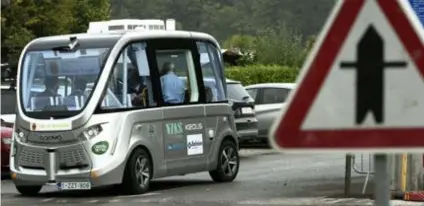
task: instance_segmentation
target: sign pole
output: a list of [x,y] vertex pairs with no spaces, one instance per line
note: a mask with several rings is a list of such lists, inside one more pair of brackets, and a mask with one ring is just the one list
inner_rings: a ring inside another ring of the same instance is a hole
[[375,154],[374,156],[375,168],[375,184],[376,182],[375,189],[375,200],[376,206],[390,206],[390,181],[388,173],[388,155],[386,154]]

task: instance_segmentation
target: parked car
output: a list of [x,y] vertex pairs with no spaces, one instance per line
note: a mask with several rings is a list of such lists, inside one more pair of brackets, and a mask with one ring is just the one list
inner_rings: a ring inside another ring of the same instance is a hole
[[244,88],[240,82],[228,79],[226,80],[227,86],[227,93],[229,101],[233,108],[237,131],[239,136],[239,143],[244,143],[254,141],[258,138],[258,121],[255,114],[255,106],[254,99],[251,98],[249,94]]
[[[239,138],[239,143],[243,144],[244,143],[255,141],[257,140],[258,132],[258,120],[256,119],[254,109],[255,105],[253,100],[240,82],[228,79],[226,79],[228,100],[231,105],[234,112],[236,127]],[[211,88],[215,88],[215,80],[212,78],[203,78],[205,86]],[[185,81],[185,77],[181,79]]]
[[10,175],[9,162],[10,148],[13,131],[13,125],[12,123],[8,123],[1,119],[1,175],[2,179],[6,178]]
[[280,111],[286,104],[286,100],[289,93],[296,85],[292,83],[264,83],[262,84],[258,84],[246,86],[245,89],[254,100],[255,106],[255,111],[256,117],[258,121],[258,127],[259,131],[258,138],[263,142],[268,143],[268,138],[269,130]]
[[16,90],[14,86],[15,85],[6,84],[2,84],[1,87],[1,119],[9,123],[14,123],[15,117],[15,112],[17,101],[16,94]]

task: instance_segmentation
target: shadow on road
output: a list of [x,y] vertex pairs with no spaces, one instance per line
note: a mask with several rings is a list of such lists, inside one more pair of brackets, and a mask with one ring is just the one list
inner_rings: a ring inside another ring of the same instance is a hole
[[[344,184],[339,184],[345,179],[335,178],[333,179],[329,179],[324,181],[311,179],[307,182],[298,183],[296,182],[289,183],[282,188],[283,194],[280,196],[291,197],[317,197],[340,198],[345,198],[344,189]],[[352,177],[350,189],[351,193],[348,198],[369,198],[373,196],[374,186],[373,182],[373,178],[370,178],[364,195],[362,193],[365,177],[359,177]],[[321,184],[312,184],[315,182],[321,182]],[[289,191],[284,191],[285,186]]]
[[[77,198],[88,198],[86,197],[95,198],[105,198],[117,196],[124,196],[126,195],[119,186],[115,186],[108,186],[110,187],[95,188],[89,191],[57,191],[41,193],[38,196],[30,198],[64,198],[68,197]],[[151,182],[149,193],[157,192],[163,190],[169,190],[169,189],[185,187],[199,185],[203,185],[214,184],[213,180],[155,180]],[[17,194],[16,197],[22,197],[21,195]]]
[[242,143],[239,145],[241,149],[271,149],[271,146],[267,145],[269,144],[261,143]]

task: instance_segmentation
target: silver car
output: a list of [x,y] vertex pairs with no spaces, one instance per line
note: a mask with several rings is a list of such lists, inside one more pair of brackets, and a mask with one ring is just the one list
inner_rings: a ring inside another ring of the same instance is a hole
[[[43,185],[54,186],[61,190],[84,190],[109,185],[120,185],[122,191],[132,194],[139,194],[148,191],[151,179],[209,171],[211,178],[218,182],[231,182],[237,177],[239,167],[238,140],[233,111],[228,102],[222,59],[219,45],[213,37],[205,33],[182,31],[134,31],[109,34],[74,34],[39,38],[32,41],[24,48],[20,60],[17,81],[17,111],[11,149],[10,166],[12,179],[18,191],[24,195],[37,195]],[[212,64],[208,71],[202,69],[199,57],[202,53],[206,54]],[[205,79],[214,78],[215,85],[206,88]],[[62,92],[58,79],[67,79]],[[185,83],[181,78],[188,79]]]
[[269,130],[273,123],[279,112],[285,105],[286,99],[291,90],[296,86],[292,83],[264,83],[262,84],[258,84],[246,86],[245,89],[254,100],[255,102],[255,109],[256,117],[258,121],[259,132],[258,137],[261,141],[267,143],[268,139]]

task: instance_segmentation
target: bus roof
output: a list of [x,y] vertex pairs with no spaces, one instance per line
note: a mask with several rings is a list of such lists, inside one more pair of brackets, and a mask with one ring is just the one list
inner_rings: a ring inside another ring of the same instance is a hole
[[163,38],[193,38],[207,40],[211,41],[217,45],[219,45],[217,41],[210,35],[206,33],[189,31],[175,30],[168,31],[164,30],[145,31],[135,30],[129,31],[110,32],[104,33],[88,33],[70,34],[53,36],[43,37],[38,38],[29,43],[28,50],[32,50],[33,46],[38,48],[35,50],[50,49],[58,45],[68,45],[70,37],[76,37],[79,42],[92,44],[96,44],[103,45],[109,43],[113,45],[122,38],[136,38],[140,39]]

